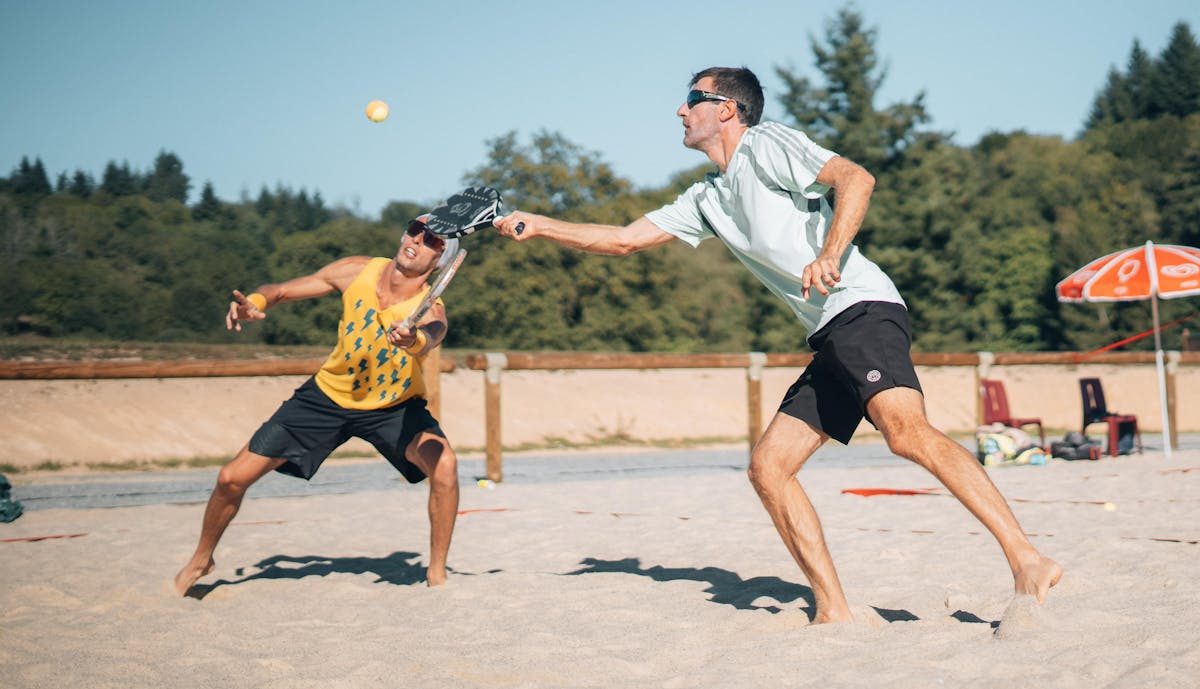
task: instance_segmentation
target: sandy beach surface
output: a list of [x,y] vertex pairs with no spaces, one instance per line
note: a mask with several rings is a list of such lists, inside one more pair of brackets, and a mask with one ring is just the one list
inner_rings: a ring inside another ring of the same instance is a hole
[[381,461],[331,463],[312,484],[274,476],[255,486],[217,552],[217,568],[188,599],[173,596],[169,581],[195,545],[205,496],[217,470],[22,475],[15,496],[28,504],[24,516],[0,527],[0,687],[932,687],[1197,687],[1200,679],[1200,449],[1065,463],[988,468],[1035,544],[1064,565],[1067,573],[1042,607],[1011,594],[1012,580],[996,543],[956,501],[943,493],[865,497],[842,492],[851,488],[929,488],[937,485],[923,470],[888,457],[885,447],[865,445],[823,450],[799,476],[818,510],[858,622],[807,627],[813,604],[808,584],[788,555],[745,477],[745,448],[526,455],[506,458],[506,482],[480,487],[481,461],[467,457],[460,467],[463,490],[447,585],[431,590],[423,581],[427,549],[426,488],[401,483]]

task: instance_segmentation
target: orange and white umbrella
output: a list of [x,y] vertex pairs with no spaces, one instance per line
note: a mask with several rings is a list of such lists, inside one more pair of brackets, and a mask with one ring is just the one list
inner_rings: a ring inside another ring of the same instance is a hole
[[1057,284],[1056,293],[1059,302],[1093,302],[1151,300],[1155,340],[1156,362],[1159,382],[1164,453],[1169,457],[1170,449],[1165,379],[1157,299],[1162,298],[1176,298],[1200,294],[1200,249],[1174,245],[1156,245],[1149,240],[1142,246],[1118,251],[1092,261]]
[[1200,249],[1173,245],[1156,245],[1149,241],[1143,246],[1118,251],[1092,261],[1057,284],[1056,291],[1059,300],[1065,302],[1146,300],[1154,297],[1173,298],[1200,294]]

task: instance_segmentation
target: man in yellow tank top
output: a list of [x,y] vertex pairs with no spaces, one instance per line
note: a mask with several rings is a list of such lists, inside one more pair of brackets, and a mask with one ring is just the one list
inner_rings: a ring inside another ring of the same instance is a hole
[[439,300],[412,330],[399,325],[428,292],[427,278],[456,252],[457,241],[438,238],[419,218],[411,223],[392,259],[356,256],[339,259],[310,275],[276,284],[265,284],[247,296],[235,289],[226,319],[227,329],[241,331],[242,322],[265,319],[267,310],[281,303],[325,296],[335,291],[342,293],[343,310],[336,347],[318,373],[300,386],[221,471],[204,514],[199,542],[193,556],[174,578],[178,594],[185,595],[198,579],[214,570],[213,551],[237,512],[248,487],[272,470],[309,480],[331,452],[354,436],[369,441],[412,484],[429,478],[430,556],[426,571],[429,586],[444,584],[446,559],[459,503],[456,455],[426,405],[422,358],[443,340],[447,331],[446,312]]

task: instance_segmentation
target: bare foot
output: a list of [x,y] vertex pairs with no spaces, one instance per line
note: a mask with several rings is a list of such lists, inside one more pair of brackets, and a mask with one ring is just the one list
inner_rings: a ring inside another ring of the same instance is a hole
[[175,577],[174,581],[177,593],[181,596],[186,596],[188,592],[198,579],[212,572],[215,567],[215,561],[209,557],[207,563],[201,564],[195,564],[191,561],[181,569]]
[[439,586],[445,583],[446,577],[446,573],[444,568],[440,568],[436,570],[433,568],[427,568],[427,586],[432,587]]
[[1014,572],[1014,585],[1015,593],[1019,595],[1034,595],[1039,604],[1043,603],[1049,589],[1058,583],[1063,573],[1062,567],[1054,561],[1039,555],[1038,559],[1021,565]]
[[816,625],[821,624],[855,622],[855,617],[849,608],[844,607],[834,610],[818,610],[814,618],[810,624]]

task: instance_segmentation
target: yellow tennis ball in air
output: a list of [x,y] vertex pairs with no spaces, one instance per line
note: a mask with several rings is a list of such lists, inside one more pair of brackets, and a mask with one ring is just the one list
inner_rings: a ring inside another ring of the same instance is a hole
[[369,119],[374,122],[382,122],[389,116],[389,108],[387,104],[380,100],[373,100],[366,105],[366,114]]

